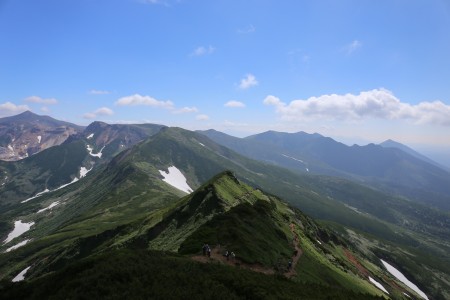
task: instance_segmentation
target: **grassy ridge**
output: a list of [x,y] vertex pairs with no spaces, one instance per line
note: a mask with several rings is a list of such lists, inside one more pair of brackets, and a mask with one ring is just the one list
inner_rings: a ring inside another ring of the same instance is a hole
[[118,250],[82,260],[65,268],[60,271],[32,281],[15,284],[0,282],[0,299],[259,299],[383,299],[372,296],[356,293],[338,288],[325,287],[317,284],[299,284],[281,277],[264,275],[245,270],[214,264],[201,264],[188,259],[161,252],[128,250]]

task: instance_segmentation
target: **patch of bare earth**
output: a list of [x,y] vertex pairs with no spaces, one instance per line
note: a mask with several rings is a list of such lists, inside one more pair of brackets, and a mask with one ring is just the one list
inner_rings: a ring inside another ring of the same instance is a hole
[[357,269],[359,274],[363,277],[367,279],[368,279],[369,275],[369,273],[367,269],[362,266],[354,255],[347,249],[344,250],[344,251],[347,258]]

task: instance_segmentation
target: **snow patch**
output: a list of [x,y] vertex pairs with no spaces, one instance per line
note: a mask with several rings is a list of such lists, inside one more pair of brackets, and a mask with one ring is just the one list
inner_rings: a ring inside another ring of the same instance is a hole
[[89,139],[93,138],[94,134],[95,133],[91,133],[91,134],[87,136],[87,139]]
[[322,245],[322,243],[318,240],[316,240],[319,245]]
[[81,167],[80,170],[80,179],[86,176],[88,172],[89,172],[93,169],[92,168],[90,169],[84,168],[86,167]]
[[284,154],[281,155],[287,158],[289,158],[302,163],[304,164],[304,161],[301,160]]
[[41,142],[41,138],[43,138],[39,135],[40,136],[37,136],[38,142],[40,145]]
[[12,279],[12,282],[17,282],[21,281],[25,279],[25,275],[27,272],[31,267],[32,266],[30,266],[26,268],[20,272],[17,276]]
[[371,277],[369,275],[369,279],[371,283],[372,283],[378,288],[384,292],[388,294],[390,293],[383,287],[383,285],[378,282]]
[[93,148],[89,145],[86,146],[88,151],[91,156],[101,158],[102,156],[102,152],[105,147],[104,145],[101,150],[99,151],[101,152],[96,153],[96,154],[92,152],[93,150]]
[[306,168],[306,171],[309,172],[309,168]]
[[57,188],[53,190],[46,189],[43,191],[38,193],[34,196],[25,200],[21,201],[21,203],[24,203],[36,198],[40,196],[45,193],[56,191],[61,189],[67,186],[76,182],[80,179],[86,176],[86,174],[92,170],[92,168],[88,170],[87,168],[83,167],[81,167],[79,172],[80,174],[80,178],[75,177],[72,181]]
[[45,189],[44,191],[38,193],[34,196],[20,202],[23,203],[24,203],[36,198],[42,195],[42,194],[50,192],[50,190],[49,189]]
[[8,248],[5,252],[9,252],[23,246],[29,242],[30,240],[31,239],[27,239],[19,243],[17,243],[17,244],[13,246]]
[[413,290],[423,298],[428,300],[428,298],[425,293],[420,290],[417,286],[406,278],[401,272],[391,265],[383,260],[381,260],[382,263],[385,267],[389,273],[390,273],[400,281],[406,285]]
[[23,224],[21,220],[19,220],[14,223],[15,226],[12,232],[9,233],[7,238],[3,241],[3,244],[7,244],[8,243],[15,238],[21,235],[27,231],[35,224],[34,222],[24,223]]
[[11,152],[14,152],[14,149],[9,143],[8,148]]
[[163,180],[164,181],[174,187],[178,189],[187,193],[190,193],[194,191],[189,187],[189,186],[185,177],[181,172],[181,171],[174,166],[169,166],[167,174],[165,171],[159,170],[160,174],[164,177]]
[[204,147],[206,146],[202,143],[198,142],[202,147]]
[[38,210],[37,213],[39,213],[43,212],[47,210],[49,210],[56,206],[60,204],[59,201],[58,201],[51,203],[48,207]]
[[61,189],[74,183],[78,181],[79,180],[76,176],[72,181],[59,187],[54,190],[51,191],[56,191]]

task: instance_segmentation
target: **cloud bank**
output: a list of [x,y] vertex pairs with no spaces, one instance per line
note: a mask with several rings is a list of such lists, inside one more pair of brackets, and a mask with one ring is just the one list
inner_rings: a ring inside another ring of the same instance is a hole
[[212,46],[210,45],[207,47],[202,46],[198,47],[191,52],[190,56],[202,56],[206,55],[211,54],[215,51],[215,48]]
[[112,110],[109,108],[105,107],[101,107],[93,112],[87,113],[83,115],[83,118],[88,119],[94,119],[100,116],[109,116],[114,114],[113,110]]
[[119,99],[115,102],[115,105],[124,106],[136,106],[141,105],[162,108],[167,109],[171,109],[175,108],[173,102],[169,101],[164,101],[158,100],[150,96],[143,96],[139,94],[134,94],[134,95],[123,97]]
[[413,105],[401,101],[391,92],[385,89],[374,89],[374,90],[362,92],[357,95],[350,94],[340,95],[335,94],[312,97],[306,100],[294,100],[287,104],[283,102],[278,98],[272,95],[267,96],[263,102],[266,105],[274,106],[277,113],[284,120],[291,121],[324,119],[329,120],[357,121],[367,118],[390,120],[409,120],[419,124],[432,124],[437,125],[450,126],[450,105],[447,105],[440,101],[427,102],[423,102]]
[[241,80],[239,86],[240,89],[247,89],[254,86],[256,86],[260,83],[256,80],[256,77],[252,74],[248,74],[242,79]]
[[244,108],[245,106],[245,104],[241,102],[233,100],[231,100],[224,104],[225,107],[236,108]]
[[29,110],[31,109],[26,105],[17,105],[13,103],[9,102],[4,102],[6,103],[0,104],[0,117],[13,115],[16,114]]
[[38,96],[31,96],[25,99],[26,102],[42,104],[49,105],[53,105],[58,103],[58,101],[54,98],[42,98]]

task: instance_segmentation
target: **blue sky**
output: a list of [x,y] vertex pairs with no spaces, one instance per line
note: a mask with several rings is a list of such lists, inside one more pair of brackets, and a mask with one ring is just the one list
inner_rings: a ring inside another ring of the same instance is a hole
[[347,143],[380,142],[389,138],[439,154],[450,150],[450,2],[443,0],[388,0],[282,1],[108,0],[0,0],[0,118],[27,110],[84,125],[96,120],[112,123],[136,123],[149,122],[194,129],[214,128],[234,135],[243,136],[267,130],[317,132]]

